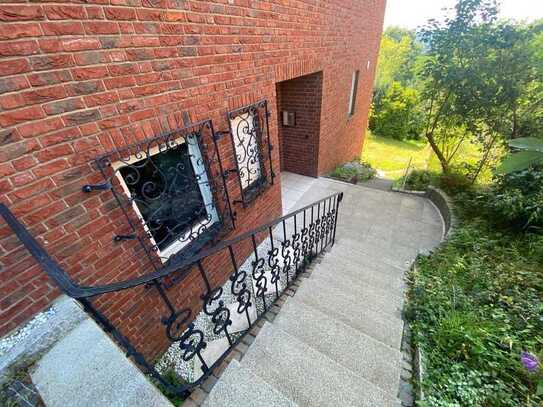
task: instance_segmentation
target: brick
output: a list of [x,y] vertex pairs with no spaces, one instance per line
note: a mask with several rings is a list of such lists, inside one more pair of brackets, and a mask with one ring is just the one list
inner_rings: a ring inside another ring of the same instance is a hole
[[106,63],[110,61],[108,54],[98,51],[89,52],[79,53],[75,54],[74,58],[77,65],[95,65],[103,63]]
[[22,38],[27,37],[36,37],[41,35],[41,31],[40,27],[38,23],[12,23],[10,24],[4,23],[0,25],[0,40],[6,40]]
[[43,134],[49,133],[49,132],[61,129],[63,126],[63,121],[59,118],[49,118],[51,119],[42,120],[25,124],[18,127],[18,131],[20,135],[24,138],[37,137]]
[[86,22],[84,25],[86,34],[117,34],[120,32],[118,24],[113,22],[99,21],[94,22]]
[[59,159],[37,167],[31,170],[39,178],[52,175],[66,169],[70,167],[70,165],[68,161],[64,159]]
[[72,96],[81,95],[86,95],[98,92],[105,90],[102,82],[94,80],[90,81],[80,82],[73,84],[67,86],[68,94]]
[[72,77],[69,71],[65,70],[64,71],[44,72],[37,74],[28,74],[28,80],[32,86],[43,86],[61,83],[64,82],[71,81]]
[[6,177],[15,173],[16,170],[15,169],[11,163],[2,163],[4,164],[0,164],[0,177]]
[[115,7],[104,7],[104,12],[106,19],[113,20],[132,20],[136,18],[136,13],[133,8]]
[[[13,160],[12,163],[16,170],[19,171],[27,170],[37,164],[37,160],[34,157],[30,156],[25,156],[18,159]],[[23,154],[27,151],[23,150]],[[12,157],[12,159],[14,158],[16,157]]]
[[82,99],[78,98],[74,98],[70,99],[65,99],[54,102],[48,104],[43,107],[45,112],[49,115],[55,115],[85,108],[85,105]]
[[87,107],[93,107],[102,105],[111,104],[119,101],[119,98],[116,92],[106,92],[85,97],[84,100]]
[[23,93],[21,94],[26,104],[33,104],[44,103],[53,100],[60,99],[66,96],[66,92],[63,86],[53,86],[52,87],[42,88]]
[[4,42],[0,43],[0,56],[18,56],[31,55],[39,53],[39,47],[37,41],[33,40],[23,40],[21,41],[16,41]]
[[75,68],[71,71],[75,80],[81,80],[94,79],[103,78],[108,76],[108,70],[106,66],[101,66],[97,67],[79,68]]
[[90,122],[95,122],[101,118],[100,112],[96,109],[89,110],[70,114],[63,117],[66,126],[71,126],[78,125]]
[[64,55],[38,56],[31,58],[32,66],[34,70],[47,70],[64,68],[69,67],[74,65],[74,60],[72,55],[66,54]]
[[87,38],[81,38],[77,39],[63,40],[62,42],[62,46],[65,51],[77,51],[88,50],[99,49],[101,45],[99,39]]
[[46,162],[58,158],[69,155],[73,153],[72,147],[68,144],[63,144],[48,148],[40,151],[36,154],[36,158],[41,162]]
[[84,7],[80,6],[72,6],[64,4],[62,5],[50,5],[45,6],[45,13],[49,20],[77,20],[86,18],[86,13]]
[[80,129],[75,127],[73,128],[63,129],[63,130],[41,137],[40,141],[43,147],[47,147],[53,145],[61,143],[75,139],[81,135]]
[[54,186],[53,182],[49,179],[43,179],[11,193],[10,196],[14,199],[20,200],[21,199],[26,199],[36,195],[44,193],[50,189]]
[[17,77],[4,78],[0,78],[0,94],[25,89],[30,87],[27,79],[23,76],[15,76]]
[[12,59],[10,60],[0,60],[0,75],[4,76],[16,74],[23,73],[30,71],[30,65],[27,59]]
[[44,19],[44,14],[43,10],[41,6],[13,5],[0,5],[0,21],[13,21],[36,20],[40,20]]
[[46,23],[41,23],[41,27],[45,35],[55,36],[70,35],[82,35],[85,33],[82,22],[48,22]]
[[38,119],[45,116],[43,110],[39,107],[34,106],[8,112],[0,113],[0,123],[3,127],[7,127],[11,126],[28,121]]

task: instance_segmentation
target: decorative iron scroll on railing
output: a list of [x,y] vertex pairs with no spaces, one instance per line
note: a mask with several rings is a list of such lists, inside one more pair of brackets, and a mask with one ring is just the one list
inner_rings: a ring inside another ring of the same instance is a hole
[[[0,204],[0,214],[44,270],[66,294],[80,302],[86,311],[126,352],[143,370],[173,394],[184,394],[204,380],[224,359],[258,321],[315,257],[334,244],[339,206],[344,194],[338,193],[320,200],[230,240],[222,242],[177,265],[167,265],[151,273],[124,281],[98,286],[82,286],[73,281],[67,274],[46,252],[4,204]],[[189,308],[166,308],[166,314],[161,316],[165,334],[171,345],[163,358],[155,365],[151,364],[111,320],[96,305],[101,296],[138,287],[155,282],[176,272],[181,268],[202,280],[201,312],[195,316]],[[215,274],[213,269],[207,266],[207,260],[218,257],[226,259],[220,272],[231,275],[223,284],[213,285],[211,277]],[[172,368],[182,376],[186,384],[173,386],[166,380],[164,374],[173,360],[177,365]],[[211,358],[207,351],[211,347],[215,348],[214,355],[219,344],[223,347],[219,357]],[[240,259],[239,252],[245,252],[245,256]],[[172,353],[177,356],[168,360]],[[239,250],[244,247],[250,250]]]

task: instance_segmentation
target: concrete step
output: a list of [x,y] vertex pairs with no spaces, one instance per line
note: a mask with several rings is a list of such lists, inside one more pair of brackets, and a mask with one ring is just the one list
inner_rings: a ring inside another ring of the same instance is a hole
[[321,259],[320,258],[321,263],[341,264],[343,266],[349,271],[357,272],[357,274],[361,273],[365,276],[367,275],[373,278],[377,278],[389,281],[393,281],[398,283],[403,283],[405,270],[394,266],[372,260],[363,256],[351,256],[347,257],[334,254],[334,247],[331,247]]
[[401,269],[405,270],[417,255],[417,250],[396,246],[391,243],[365,241],[362,246],[358,241],[343,237],[336,240],[336,243],[331,250],[331,252],[346,257],[351,257],[364,258],[373,263],[381,263]]
[[338,280],[355,286],[359,288],[372,287],[372,292],[375,293],[379,292],[386,293],[391,296],[399,297],[403,297],[404,289],[404,281],[398,276],[391,277],[382,275],[377,272],[370,271],[362,266],[353,265],[352,263],[346,263],[337,261],[332,257],[316,265],[312,274],[311,278],[332,279]]
[[62,407],[67,406],[90,407],[100,406],[163,407],[172,407],[171,403],[125,355],[122,351],[94,321],[87,319],[57,343],[37,362],[36,367],[31,373],[31,377],[47,407]]
[[401,356],[400,352],[365,334],[323,313],[317,309],[307,305],[293,297],[288,300],[275,320],[273,324],[315,349],[367,380],[376,385],[394,397],[398,393],[401,366],[400,362]]
[[340,294],[350,298],[360,306],[364,306],[394,315],[400,316],[403,305],[403,293],[398,293],[394,295],[390,292],[362,283],[357,284],[353,281],[339,275],[334,276],[330,270],[322,269],[316,267],[313,271],[311,276],[307,280],[324,286],[330,290],[334,290]]
[[227,368],[222,374],[219,381],[216,383],[203,404],[203,407],[297,407],[297,404],[291,401],[278,391],[250,371],[240,365],[238,361],[234,359],[229,363]]
[[[328,288],[317,280],[311,279],[305,279],[297,290],[294,298],[302,302],[319,310],[332,318],[334,318],[390,346],[395,349],[400,349],[401,341],[403,330],[403,322],[398,312],[391,314],[375,308],[369,308],[367,304],[356,299],[350,298],[344,295],[340,291]],[[373,306],[376,304],[369,304]]]
[[357,279],[343,275],[341,269],[336,269],[332,268],[328,265],[322,265],[318,264],[313,270],[310,279],[318,280],[330,287],[334,287],[363,300],[371,300],[379,302],[389,302],[400,308],[403,306],[403,291],[399,290],[394,290],[376,286],[373,281],[367,280]]
[[331,359],[326,355],[310,347],[282,330],[277,326],[270,324],[265,324],[242,360],[241,365],[250,370],[300,406],[354,406],[358,407],[373,406],[401,406],[399,400],[390,396],[370,382],[360,377]]

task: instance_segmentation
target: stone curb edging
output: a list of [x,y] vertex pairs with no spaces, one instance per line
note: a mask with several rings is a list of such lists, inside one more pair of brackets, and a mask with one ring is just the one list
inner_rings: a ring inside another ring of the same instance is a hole
[[432,186],[428,186],[426,193],[426,197],[437,207],[444,221],[445,225],[445,230],[443,240],[445,240],[450,236],[451,232],[455,229],[457,224],[457,220],[454,214],[453,209],[453,202],[451,198],[442,190],[438,188]]

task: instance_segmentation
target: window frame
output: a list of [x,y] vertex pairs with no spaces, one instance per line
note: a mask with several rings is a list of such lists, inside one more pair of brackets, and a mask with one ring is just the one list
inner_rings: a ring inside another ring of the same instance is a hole
[[[137,217],[140,221],[145,232],[151,242],[156,249],[156,252],[162,263],[165,264],[196,242],[201,241],[201,245],[206,244],[220,227],[221,223],[221,219],[217,209],[216,202],[209,179],[208,170],[205,164],[197,134],[190,134],[155,145],[145,152],[145,158],[138,157],[138,153],[131,154],[130,156],[118,161],[111,163],[115,176],[119,183],[124,194],[129,198],[131,206]],[[181,241],[177,238],[185,232],[181,232],[166,248],[160,249],[149,228],[148,222],[142,214],[130,191],[126,182],[120,171],[120,169],[142,160],[148,159],[161,153],[171,150],[173,144],[174,145],[186,144],[189,139],[194,139],[194,143],[189,141],[187,145],[188,153],[192,168],[196,176],[199,190],[208,216],[211,216],[211,221],[207,224],[205,220],[197,221],[189,226],[189,230],[198,230],[205,226],[206,232],[201,233],[193,240]],[[211,233],[209,237],[204,236],[208,231]],[[197,177],[201,177],[199,181]]]
[[359,76],[360,70],[355,70],[352,75],[351,88],[350,94],[349,103],[348,117],[351,118],[355,115],[356,111],[356,103],[357,99],[358,87]]

